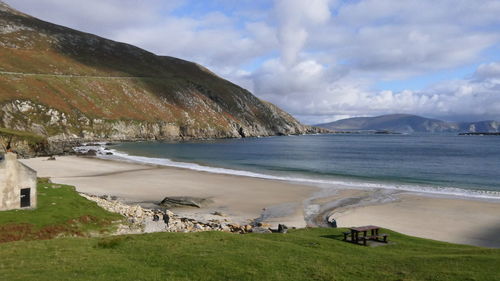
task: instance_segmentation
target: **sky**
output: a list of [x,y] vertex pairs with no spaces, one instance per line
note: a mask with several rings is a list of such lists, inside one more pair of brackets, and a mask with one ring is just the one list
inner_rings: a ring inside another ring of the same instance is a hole
[[260,98],[272,102],[308,125],[357,116],[372,116],[396,113],[407,113],[453,121],[500,120],[500,15],[500,0],[231,0],[3,0],[13,7],[41,19],[137,46],[157,54],[172,56],[200,63],[221,76],[249,90]]

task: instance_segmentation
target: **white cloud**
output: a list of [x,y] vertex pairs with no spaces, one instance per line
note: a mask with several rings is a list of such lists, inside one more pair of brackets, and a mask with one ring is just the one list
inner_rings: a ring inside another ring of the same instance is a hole
[[329,4],[330,0],[311,0],[307,1],[297,0],[276,0],[275,7],[276,15],[279,23],[278,30],[278,37],[280,42],[281,56],[283,63],[288,66],[296,62],[298,56],[305,44],[308,37],[308,29],[316,25],[324,23],[330,18]]
[[[500,63],[488,58],[486,50],[500,47],[500,0],[405,0],[370,0],[348,1],[322,0],[275,0],[272,8],[267,1],[239,1],[219,0],[212,2],[227,8],[217,12],[212,10],[194,15],[174,13],[177,8],[201,3],[188,0],[105,0],[70,1],[66,0],[7,0],[8,3],[21,10],[50,21],[140,46],[156,53],[196,61],[254,92],[257,96],[275,103],[310,124],[349,116],[361,116],[402,112],[452,119],[467,118],[500,118]],[[374,90],[374,83],[383,80],[405,79],[472,65],[487,61],[468,77],[446,77],[445,81],[415,91]]]
[[83,1],[71,0],[7,0],[6,2],[12,6],[26,13],[54,23],[89,32],[104,36],[113,36],[114,32],[122,28],[126,28],[139,25],[154,25],[157,21],[161,19],[161,12],[170,10],[181,4],[183,0],[172,0],[168,1],[156,0],[141,1],[139,0],[87,0]]

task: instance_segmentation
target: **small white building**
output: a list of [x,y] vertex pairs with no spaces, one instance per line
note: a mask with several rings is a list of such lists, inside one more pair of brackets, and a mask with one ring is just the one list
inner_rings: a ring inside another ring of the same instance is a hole
[[37,175],[36,171],[18,161],[17,155],[11,152],[6,152],[2,160],[0,160],[0,211],[5,210],[28,208],[35,208],[37,203],[37,192],[36,188],[37,182]]

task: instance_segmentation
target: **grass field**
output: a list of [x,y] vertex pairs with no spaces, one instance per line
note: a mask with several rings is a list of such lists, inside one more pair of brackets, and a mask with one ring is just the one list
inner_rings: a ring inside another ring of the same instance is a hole
[[380,247],[364,247],[340,241],[341,229],[302,229],[286,234],[250,234],[244,235],[216,232],[192,233],[161,233],[103,238],[71,238],[37,241],[23,241],[0,244],[0,279],[5,280],[451,280],[500,280],[500,251],[424,240],[390,232],[393,244]]
[[[0,280],[201,280],[451,280],[500,280],[500,250],[459,245],[416,238],[385,230],[390,236],[390,244],[378,247],[366,247],[342,242],[342,229],[323,228],[292,230],[287,234],[236,234],[217,232],[187,233],[159,233],[127,236],[85,237],[85,233],[102,230],[107,231],[120,216],[102,210],[94,203],[79,196],[72,187],[39,182],[39,209],[32,210],[0,212],[0,228],[10,225],[31,225],[32,230],[50,229],[56,226],[67,226],[59,235],[71,235],[75,237],[40,240],[54,237],[27,235],[19,241],[0,243]],[[67,229],[77,229],[82,235],[77,235]],[[82,221],[81,217],[92,217]]]
[[70,186],[50,183],[48,180],[39,179],[37,186],[38,196],[38,207],[33,210],[18,210],[4,211],[0,212],[0,243],[5,242],[21,240],[29,240],[48,239],[63,236],[87,236],[97,232],[103,233],[108,232],[113,229],[113,221],[123,220],[123,217],[117,214],[109,212],[97,206],[97,204],[82,197],[75,191],[74,187]]

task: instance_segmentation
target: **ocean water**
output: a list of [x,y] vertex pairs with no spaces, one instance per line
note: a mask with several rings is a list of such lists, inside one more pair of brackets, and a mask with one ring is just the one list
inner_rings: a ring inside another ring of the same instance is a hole
[[383,188],[420,191],[443,194],[500,199],[500,136],[460,136],[453,134],[418,134],[396,135],[358,134],[335,134],[333,135],[314,135],[214,140],[187,142],[149,142],[123,143],[111,147],[115,153],[114,157],[132,161],[180,167],[217,173],[233,174],[311,183],[323,187],[335,185],[364,188]]

